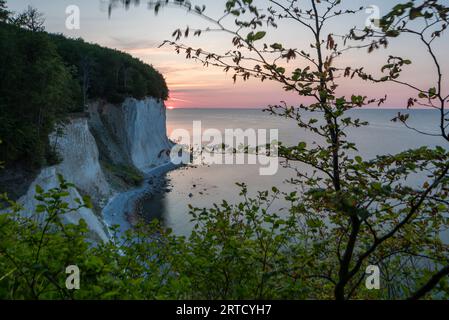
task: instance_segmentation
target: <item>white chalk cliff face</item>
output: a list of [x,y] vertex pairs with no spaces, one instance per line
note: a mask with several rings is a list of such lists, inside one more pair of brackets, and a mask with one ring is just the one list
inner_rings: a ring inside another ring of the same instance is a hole
[[[53,134],[50,138],[51,144],[55,146],[58,153],[63,159],[60,164],[43,169],[35,180],[30,186],[27,193],[19,201],[25,207],[24,214],[29,215],[38,203],[35,198],[35,188],[37,184],[46,191],[58,186],[57,174],[61,174],[67,181],[73,183],[76,188],[70,191],[70,196],[63,200],[69,203],[70,208],[78,207],[74,199],[81,198],[80,194],[86,194],[90,196],[96,206],[102,209],[115,192],[108,183],[99,162],[100,155],[98,144],[102,145],[103,158],[114,163],[131,164],[144,172],[151,167],[163,164],[169,161],[168,153],[172,145],[166,134],[166,116],[164,102],[149,98],[144,100],[128,99],[119,106],[97,102],[90,106],[90,118],[72,120],[62,128],[63,135]],[[69,223],[77,223],[80,219],[84,219],[95,236],[104,241],[108,240],[107,228],[102,217],[97,215],[90,209],[83,208],[75,212],[67,214],[63,219]]]
[[128,99],[122,106],[127,134],[127,147],[133,163],[136,167],[144,171],[151,166],[158,165],[167,162],[171,146],[168,140],[166,132],[166,112],[165,107],[162,102],[158,102],[153,99],[148,99],[141,101],[133,99]]
[[163,102],[152,98],[147,98],[143,100],[139,100],[128,98],[119,106],[110,104],[97,102],[90,105],[90,113],[91,115],[90,124],[95,133],[96,138],[105,147],[108,158],[115,163],[130,164],[144,172],[150,168],[168,162],[169,160],[169,153],[172,145],[167,137],[166,128],[166,110]]
[[[36,193],[35,190],[36,186],[38,185],[46,191],[59,186],[59,182],[56,174],[65,174],[58,166],[54,166],[43,169],[31,185],[26,195],[23,196],[19,201],[22,205],[24,209],[21,213],[22,215],[30,217],[35,212],[35,208],[40,203],[35,198]],[[81,218],[86,222],[92,234],[92,239],[97,240],[108,241],[109,238],[107,229],[101,219],[100,220],[90,208],[81,208],[76,211],[68,213],[62,216],[62,221],[66,223],[77,224]],[[78,208],[79,204],[74,200],[83,198],[75,187],[68,190],[69,196],[63,199],[64,202],[68,203],[68,208]],[[44,221],[43,215],[40,221]]]
[[105,201],[110,196],[111,192],[110,188],[105,178],[99,162],[99,153],[96,142],[89,129],[87,119],[76,119],[71,121],[68,125],[64,126],[62,135],[52,135],[50,138],[50,143],[56,146],[57,153],[61,156],[63,160],[60,164],[56,166],[58,172],[62,174],[66,180],[74,184],[81,190],[92,197],[97,202]]
[[[99,154],[95,140],[89,130],[87,123],[87,119],[76,119],[65,125],[60,136],[54,135],[50,137],[51,144],[55,145],[59,155],[64,159],[60,164],[50,167],[44,168],[29,188],[27,194],[18,201],[25,207],[24,214],[29,215],[33,212],[38,202],[35,198],[35,189],[38,184],[44,191],[59,187],[59,183],[57,177],[58,174],[62,175],[67,181],[73,183],[77,188],[69,190],[70,195],[63,200],[69,204],[69,208],[76,208],[80,205],[75,202],[75,199],[81,199],[80,190],[85,193],[89,194],[96,203],[100,202],[102,198],[106,199],[111,193],[98,161]],[[66,214],[62,217],[64,222],[71,223],[78,223],[79,219],[84,219],[93,233],[105,242],[108,238],[106,229],[104,225],[91,209],[86,208],[82,208],[74,212]]]

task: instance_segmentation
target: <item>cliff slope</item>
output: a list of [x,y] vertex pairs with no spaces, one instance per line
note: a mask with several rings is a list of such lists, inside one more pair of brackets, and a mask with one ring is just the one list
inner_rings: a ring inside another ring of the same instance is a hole
[[66,199],[70,207],[77,207],[75,199],[85,195],[90,195],[96,211],[84,208],[66,215],[65,220],[71,223],[77,223],[81,218],[86,221],[94,237],[104,241],[108,239],[107,226],[102,215],[102,210],[107,204],[109,199],[119,191],[108,182],[100,160],[136,167],[144,173],[152,168],[169,162],[168,152],[172,145],[166,134],[166,122],[165,107],[162,101],[151,98],[140,100],[129,98],[119,105],[101,102],[91,103],[89,118],[74,119],[59,129],[60,133],[51,135],[50,140],[62,160],[60,164],[42,169],[38,176],[31,184],[26,194],[19,201],[25,208],[24,215],[31,213],[37,204],[35,188],[37,184],[46,191],[58,185],[57,174],[61,175],[69,182],[74,184],[75,188]]

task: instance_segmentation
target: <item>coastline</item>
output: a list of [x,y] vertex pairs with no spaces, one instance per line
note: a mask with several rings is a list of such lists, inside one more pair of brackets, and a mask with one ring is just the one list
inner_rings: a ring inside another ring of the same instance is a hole
[[109,227],[116,225],[119,225],[118,235],[121,235],[133,226],[130,221],[135,210],[135,206],[137,201],[148,193],[152,193],[156,191],[156,185],[147,183],[151,180],[159,177],[168,172],[179,168],[179,165],[175,165],[169,162],[144,171],[144,180],[141,186],[124,192],[113,195],[109,200],[107,204],[102,211],[104,221],[108,229],[108,233],[110,233]]

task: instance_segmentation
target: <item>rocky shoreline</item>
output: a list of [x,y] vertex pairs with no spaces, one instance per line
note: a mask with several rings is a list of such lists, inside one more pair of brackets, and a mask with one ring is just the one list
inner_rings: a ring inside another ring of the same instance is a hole
[[166,173],[180,167],[171,163],[166,163],[153,168],[145,172],[145,178],[143,184],[137,188],[120,193],[114,195],[102,211],[105,223],[109,227],[116,225],[119,226],[119,234],[121,234],[135,225],[141,220],[141,213],[139,209],[141,203],[147,196],[152,196],[161,191],[157,188],[161,186],[156,181],[162,177]]

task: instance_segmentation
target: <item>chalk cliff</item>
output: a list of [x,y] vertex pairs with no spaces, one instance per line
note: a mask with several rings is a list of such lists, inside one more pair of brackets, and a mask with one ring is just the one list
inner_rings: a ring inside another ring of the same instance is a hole
[[132,98],[128,98],[120,105],[115,105],[102,102],[98,102],[92,103],[89,107],[89,111],[91,115],[89,123],[99,144],[102,144],[106,158],[114,163],[131,164],[140,170],[144,172],[150,168],[167,162],[170,159],[168,153],[172,145],[166,134],[166,110],[163,102],[153,98],[149,98],[142,100],[137,100]]
[[25,207],[24,214],[31,213],[38,201],[34,198],[36,184],[47,190],[58,186],[57,174],[61,174],[67,181],[73,183],[76,188],[70,191],[70,195],[65,200],[72,207],[76,207],[75,199],[79,198],[83,195],[89,195],[92,199],[97,212],[84,208],[72,213],[67,214],[64,218],[66,222],[77,223],[81,218],[86,221],[95,238],[105,241],[108,239],[108,231],[101,212],[108,201],[117,191],[108,183],[100,163],[100,158],[113,163],[131,165],[143,172],[157,166],[169,162],[168,153],[172,145],[166,134],[166,116],[164,102],[151,98],[139,100],[129,98],[119,105],[114,105],[98,101],[93,103],[89,107],[89,117],[74,119],[59,129],[60,134],[52,134],[50,140],[63,161],[55,166],[44,168],[30,186],[27,193],[19,201]]

